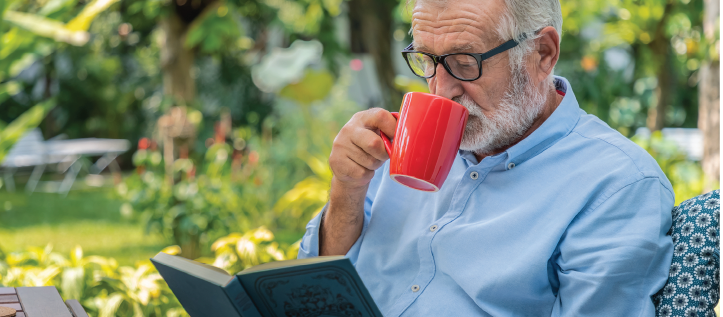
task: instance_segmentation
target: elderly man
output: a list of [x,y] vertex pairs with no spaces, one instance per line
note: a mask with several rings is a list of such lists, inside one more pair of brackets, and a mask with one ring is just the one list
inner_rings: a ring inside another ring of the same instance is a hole
[[670,227],[674,196],[671,185],[654,160],[647,153],[601,121],[579,109],[570,81],[552,74],[560,53],[561,10],[557,0],[417,0],[413,10],[413,44],[403,53],[412,71],[428,80],[430,92],[457,101],[470,111],[460,151],[440,192],[429,193],[407,188],[390,179],[386,153],[378,131],[391,136],[395,133],[395,118],[382,108],[363,111],[353,116],[336,137],[329,162],[334,173],[328,206],[308,224],[299,254],[300,258],[322,255],[346,255],[353,263],[384,316],[654,316],[652,297],[665,283],[672,256],[672,241],[666,234]]

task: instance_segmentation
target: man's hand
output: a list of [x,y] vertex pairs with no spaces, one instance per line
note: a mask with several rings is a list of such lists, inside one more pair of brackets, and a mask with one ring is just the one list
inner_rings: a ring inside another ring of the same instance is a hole
[[341,130],[333,142],[329,163],[334,176],[332,180],[329,204],[322,220],[320,231],[320,255],[345,255],[361,233],[363,226],[364,202],[369,183],[374,175],[374,171],[380,167],[389,158],[385,150],[383,142],[378,133],[381,131],[391,138],[395,136],[396,120],[387,110],[375,108],[356,113]]

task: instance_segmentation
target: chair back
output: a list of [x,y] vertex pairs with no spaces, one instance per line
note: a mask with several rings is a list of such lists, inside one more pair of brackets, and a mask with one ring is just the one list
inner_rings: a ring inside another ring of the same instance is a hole
[[40,130],[36,128],[27,132],[15,143],[6,156],[2,163],[3,167],[17,168],[18,167],[27,167],[45,164],[46,148],[43,136]]

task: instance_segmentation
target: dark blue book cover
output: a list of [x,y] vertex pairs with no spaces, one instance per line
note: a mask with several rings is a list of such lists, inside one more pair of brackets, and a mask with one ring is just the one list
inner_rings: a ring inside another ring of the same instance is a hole
[[243,271],[236,275],[261,314],[268,317],[309,316],[383,317],[350,261],[342,256],[333,256],[275,262],[257,266]]
[[222,269],[180,257],[166,254],[161,252],[151,259],[152,262],[189,315],[198,316],[261,317],[259,313],[236,277],[229,274]]
[[243,271],[233,276],[218,268],[175,256],[160,253],[151,260],[188,313],[192,316],[239,316],[243,317],[270,316],[287,317],[292,316],[305,317],[310,316],[383,317],[350,261],[343,256],[323,257],[274,262],[256,266]]

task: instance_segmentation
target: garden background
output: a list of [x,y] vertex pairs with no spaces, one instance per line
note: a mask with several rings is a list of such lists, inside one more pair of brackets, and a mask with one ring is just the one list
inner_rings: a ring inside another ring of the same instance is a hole
[[[122,172],[93,175],[84,167],[69,194],[46,193],[63,174],[47,170],[34,194],[10,190],[7,179],[0,183],[0,286],[56,285],[64,298],[77,298],[92,316],[182,316],[186,314],[148,260],[160,250],[217,265],[232,273],[263,262],[294,258],[306,223],[326,202],[331,174],[327,161],[334,136],[353,113],[373,106],[396,110],[405,91],[426,91],[426,84],[409,73],[399,51],[410,43],[410,4],[391,0],[0,0],[0,161],[26,132],[38,127],[45,138],[110,138],[131,140],[132,149],[117,159]],[[653,154],[673,184],[678,202],[719,187],[719,55],[719,2],[715,0],[574,0],[561,2],[564,21],[560,60],[555,72],[570,79],[583,109],[597,116]],[[664,128],[699,128],[704,137],[702,157],[693,158],[659,131]],[[29,171],[18,171],[12,178],[18,189],[29,177]],[[57,170],[69,169],[67,164],[58,164]]]

